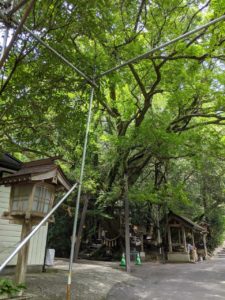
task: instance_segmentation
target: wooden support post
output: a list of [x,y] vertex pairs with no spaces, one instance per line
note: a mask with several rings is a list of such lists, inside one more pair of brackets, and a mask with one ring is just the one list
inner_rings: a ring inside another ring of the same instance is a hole
[[141,233],[141,252],[144,252],[144,242],[143,233]]
[[[25,283],[26,277],[27,266],[28,258],[29,246],[29,242],[27,242],[21,249],[18,254],[15,276],[15,281],[17,284],[24,283]],[[24,220],[24,221],[22,225],[21,240],[22,240],[31,232],[32,226],[32,225],[30,220]]]
[[192,231],[192,244],[195,248],[195,246],[194,233],[193,228]]
[[85,195],[84,198],[84,204],[82,212],[81,218],[77,235],[77,238],[75,243],[74,258],[74,262],[76,262],[77,261],[80,248],[81,241],[83,228],[85,221],[88,205],[89,200],[89,196]]
[[98,239],[101,240],[102,238],[102,228],[101,223],[99,223],[98,228]]
[[171,232],[171,228],[172,227],[168,226],[168,240],[169,248],[169,252],[173,252],[172,245]]
[[206,234],[203,234],[203,241],[205,254],[205,258],[207,258],[208,254],[207,247],[206,238]]
[[178,229],[178,241],[181,246],[181,232],[179,227]]
[[129,272],[131,271],[130,266],[130,238],[129,221],[129,207],[128,190],[128,178],[126,173],[124,176],[124,192],[125,216],[125,236],[126,260],[126,271]]
[[186,235],[184,226],[182,226],[182,233],[184,248],[184,252],[187,252],[187,246],[186,239]]
[[162,254],[161,241],[160,227],[159,220],[159,205],[157,208],[157,243],[159,248],[159,252],[160,256]]

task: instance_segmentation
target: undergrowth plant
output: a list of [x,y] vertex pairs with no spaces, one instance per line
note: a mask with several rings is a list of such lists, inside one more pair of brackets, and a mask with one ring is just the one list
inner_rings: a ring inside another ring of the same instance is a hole
[[0,295],[2,295],[6,294],[10,296],[14,296],[15,295],[22,290],[26,289],[25,285],[23,284],[17,284],[11,280],[9,279],[0,279]]

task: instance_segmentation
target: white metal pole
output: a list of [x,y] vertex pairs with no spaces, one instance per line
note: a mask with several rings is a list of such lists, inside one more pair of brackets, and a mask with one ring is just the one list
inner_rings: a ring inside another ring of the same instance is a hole
[[81,76],[85,79],[86,79],[88,83],[92,86],[97,87],[96,83],[92,80],[80,70],[70,62],[63,56],[57,51],[46,43],[30,30],[25,26],[24,25],[24,29],[37,40],[37,41],[48,49],[61,59],[63,61]]
[[[23,29],[24,29],[32,36],[41,44],[46,48],[52,52],[65,63],[69,66],[77,73],[85,79],[91,86],[96,87],[98,85],[85,74],[75,66],[62,55],[57,51],[45,42],[37,35],[32,32],[29,28],[24,25],[23,24]],[[6,22],[8,22],[8,20],[6,16],[1,12],[0,13],[0,18]],[[17,25],[20,24],[14,18],[10,18],[11,22]]]
[[208,27],[221,21],[225,20],[225,15],[222,16],[213,20],[209,22],[208,23],[196,28],[196,29],[189,31],[186,33],[181,35],[176,38],[169,41],[150,50],[143,54],[124,62],[104,72],[97,76],[97,79],[109,74],[120,69],[121,68],[126,66],[132,63],[134,63],[142,59],[146,58],[151,54],[152,54],[157,51],[170,45],[175,43],[180,40],[184,39],[189,36]]
[[[146,58],[151,54],[159,50],[177,42],[178,41],[184,39],[189,36],[208,27],[221,21],[225,20],[225,15],[222,15],[222,16],[211,21],[201,26],[197,27],[197,28],[179,36],[176,38],[169,41],[150,50],[143,54],[124,62],[104,72],[97,76],[96,77],[95,79],[98,79],[115,71],[132,63],[134,63],[142,59]],[[88,83],[92,86],[97,87],[97,84],[71,63],[64,57],[54,49],[43,41],[35,34],[28,28],[25,26],[22,27],[43,45],[51,51],[56,55],[74,70],[80,75],[87,80]],[[0,18],[7,22],[8,20],[5,15],[3,15],[0,11]],[[11,21],[15,24],[19,23],[11,17]]]
[[72,237],[71,246],[70,258],[69,265],[69,269],[67,287],[67,300],[71,300],[71,292],[72,272],[72,268],[74,257],[74,249],[76,240],[76,236],[78,219],[78,215],[80,203],[80,199],[82,187],[83,178],[86,155],[88,138],[90,125],[91,119],[92,107],[94,92],[94,88],[92,88],[91,91],[89,106],[88,116],[87,121],[86,131],[84,145],[82,159],[80,175],[79,183],[78,192],[76,203],[76,208],[74,220]]
[[128,190],[128,176],[126,172],[124,175],[124,207],[125,215],[124,213],[125,221],[125,243],[126,261],[126,270],[129,274],[131,272],[130,255],[130,225],[129,227],[130,221],[130,211],[129,207]]

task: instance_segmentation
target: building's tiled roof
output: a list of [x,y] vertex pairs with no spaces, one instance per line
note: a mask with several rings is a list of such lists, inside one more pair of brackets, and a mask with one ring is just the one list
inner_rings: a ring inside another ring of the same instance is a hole
[[54,178],[58,179],[57,180],[57,184],[60,184],[59,183],[67,189],[68,189],[72,186],[68,180],[60,167],[54,163],[55,159],[56,158],[46,158],[48,159],[44,159],[23,163],[21,165],[21,169],[16,172],[0,179],[0,185],[3,184],[9,184],[21,182],[25,182],[41,180],[50,180]]

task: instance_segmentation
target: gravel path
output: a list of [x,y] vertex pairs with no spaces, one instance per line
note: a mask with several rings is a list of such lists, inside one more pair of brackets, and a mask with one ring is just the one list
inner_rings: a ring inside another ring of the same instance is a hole
[[[134,278],[118,267],[118,263],[93,262],[86,261],[74,265],[73,269],[72,288],[72,299],[81,300],[99,300],[106,299],[106,296],[112,287],[118,284],[122,281],[126,281]],[[37,299],[56,300],[66,299],[65,295],[66,293],[68,263],[59,260],[54,267],[55,268],[48,269],[46,273],[38,274],[28,274],[27,279],[27,283],[28,291],[32,294],[37,294]]]
[[[83,261],[74,265],[73,271],[72,290],[72,299],[81,300],[136,300],[140,299],[153,300],[197,300],[201,299],[208,300],[216,299],[220,300],[225,299],[225,259],[220,259],[194,264],[171,264],[145,263],[140,266],[133,266],[131,274],[128,274],[120,268],[118,263],[97,262]],[[66,290],[68,263],[63,261],[57,261],[54,268],[48,269],[46,273],[32,274],[27,274],[27,285],[29,293],[36,295],[35,300],[45,299],[46,300],[61,300],[66,299]]]

